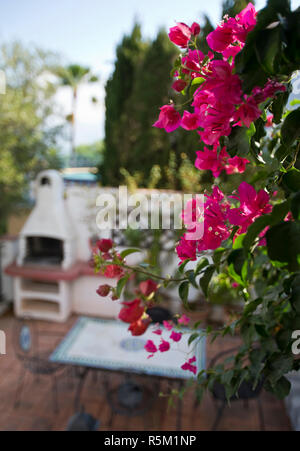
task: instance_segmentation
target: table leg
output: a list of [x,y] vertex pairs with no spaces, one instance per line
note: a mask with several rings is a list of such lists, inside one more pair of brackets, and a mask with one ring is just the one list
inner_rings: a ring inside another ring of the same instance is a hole
[[77,373],[80,380],[79,381],[78,386],[76,392],[74,404],[75,411],[77,411],[81,408],[80,403],[81,395],[85,381],[86,378],[89,372],[89,370],[88,368],[84,368],[80,374],[80,371]]

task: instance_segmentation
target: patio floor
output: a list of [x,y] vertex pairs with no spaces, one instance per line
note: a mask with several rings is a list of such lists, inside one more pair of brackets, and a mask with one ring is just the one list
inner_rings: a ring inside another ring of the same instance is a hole
[[[5,330],[7,337],[7,354],[0,357],[0,430],[20,431],[25,430],[65,430],[68,420],[74,413],[74,402],[77,379],[73,378],[73,384],[69,383],[71,378],[61,377],[58,383],[59,392],[59,413],[54,415],[52,405],[51,378],[45,377],[36,378],[28,374],[20,406],[15,410],[14,405],[15,393],[21,365],[17,359],[12,344],[12,338],[16,322],[11,312],[0,318],[0,330]],[[142,430],[151,431],[176,430],[176,415],[174,410],[168,410],[168,399],[163,397],[158,397],[150,411],[143,416],[131,418],[114,414],[111,428],[108,427],[110,421],[111,411],[106,399],[100,371],[96,378],[93,374],[89,374],[82,393],[81,402],[84,406],[86,411],[101,421],[100,430]],[[206,395],[201,405],[194,409],[194,396],[190,392],[183,400],[182,430],[189,431],[211,430],[216,413],[216,407],[210,395]],[[242,401],[232,403],[231,408],[227,407],[220,425],[219,430],[259,430],[259,421],[256,401],[250,401],[248,407],[244,405]],[[284,407],[284,403],[275,399],[272,395],[264,392],[261,397],[262,401],[266,430],[290,430],[290,424]],[[39,329],[50,331],[65,336],[78,317],[74,316],[64,324],[38,322]],[[232,347],[239,342],[234,338],[227,338],[208,346],[207,352],[208,360],[222,350]],[[51,337],[47,337],[47,341],[44,346],[53,350],[58,341]],[[111,383],[117,385],[123,380],[122,376],[112,373],[110,379]],[[160,390],[167,393],[168,389],[167,383],[163,383]]]

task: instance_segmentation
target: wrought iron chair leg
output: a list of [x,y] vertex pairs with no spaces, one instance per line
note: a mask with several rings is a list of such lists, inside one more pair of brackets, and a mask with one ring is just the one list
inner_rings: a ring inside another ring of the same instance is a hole
[[14,408],[18,408],[20,404],[21,399],[21,395],[23,390],[26,374],[26,369],[24,372],[24,368],[22,368],[20,374],[16,392],[15,399]]
[[214,423],[212,427],[212,431],[216,431],[219,425],[221,419],[223,415],[224,410],[226,405],[226,401],[222,401],[224,402],[219,406],[216,418],[215,419]]
[[52,378],[52,382],[53,400],[53,407],[54,413],[58,413],[59,412],[58,401],[58,395],[57,384],[57,380],[55,375],[53,375]]
[[260,429],[261,431],[265,431],[265,424],[263,410],[261,402],[260,397],[257,398],[257,402],[259,417]]

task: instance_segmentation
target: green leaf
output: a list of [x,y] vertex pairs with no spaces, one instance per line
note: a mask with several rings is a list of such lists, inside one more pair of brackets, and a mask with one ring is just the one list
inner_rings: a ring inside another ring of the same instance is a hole
[[282,126],[281,131],[281,139],[283,144],[288,147],[292,145],[297,138],[299,138],[300,134],[300,108],[297,109],[292,111],[286,118]]
[[192,333],[189,338],[188,341],[188,345],[190,346],[198,337],[199,339],[199,334],[197,333]]
[[191,261],[190,259],[186,259],[183,263],[180,264],[178,271],[179,271],[182,275],[187,264]]
[[299,268],[298,257],[300,253],[300,224],[295,222],[290,221],[278,224],[270,228],[266,234],[268,254],[270,259],[275,261],[284,262],[288,263],[291,270],[296,270]]
[[300,277],[299,275],[293,280],[292,287],[292,292],[291,296],[290,301],[293,307],[298,314],[300,314]]
[[234,242],[232,247],[234,250],[239,249],[241,249],[243,246],[243,241],[245,237],[245,234],[242,234],[237,237],[236,238]]
[[244,309],[244,314],[247,315],[248,315],[254,312],[257,308],[263,301],[263,299],[261,298],[259,298],[255,300],[250,302],[247,304],[246,305]]
[[286,106],[290,93],[291,89],[289,84],[285,92],[280,92],[273,101],[272,103],[271,110],[273,114],[273,122],[278,125],[281,121],[285,106]]
[[128,273],[127,275],[120,279],[117,284],[116,291],[116,295],[117,295],[119,299],[122,293],[123,289],[128,281],[129,277]]
[[215,265],[217,271],[219,271],[220,267],[221,260],[222,256],[226,250],[225,248],[219,248],[215,250],[213,256],[213,261]]
[[291,383],[284,377],[281,377],[273,387],[273,392],[276,396],[276,397],[280,399],[284,399],[290,392],[291,387]]
[[126,258],[127,256],[132,254],[134,253],[141,252],[141,250],[140,249],[136,249],[130,248],[132,249],[127,249],[122,251],[120,254],[120,255],[122,258]]
[[235,281],[243,286],[245,286],[245,277],[247,274],[247,260],[243,249],[236,249],[231,252],[227,260],[228,262],[229,268],[228,266],[228,271],[230,275]]
[[281,203],[274,206],[271,214],[267,215],[259,216],[253,224],[251,224],[247,231],[246,235],[243,241],[243,246],[245,251],[249,251],[254,241],[258,236],[267,226],[271,226],[277,224],[275,223],[281,222],[285,218],[289,211],[290,205],[289,201],[285,201]]
[[185,274],[188,278],[190,283],[197,289],[198,289],[198,287],[197,283],[195,279],[196,276],[193,270],[190,270],[185,273]]
[[300,191],[300,172],[297,168],[293,168],[283,175],[282,180],[284,188],[288,190],[290,192],[295,192]]
[[276,70],[275,65],[276,58],[280,50],[281,27],[279,25],[272,29],[262,30],[259,35],[259,39],[256,40],[255,45],[255,49],[258,61],[265,72],[271,74],[275,74]]
[[195,274],[196,276],[200,274],[200,273],[205,267],[209,265],[209,263],[208,259],[203,257],[204,258],[201,258],[197,264],[197,265],[195,269]]
[[207,297],[208,289],[210,282],[215,271],[215,267],[214,265],[210,265],[205,271],[203,276],[201,277],[200,281],[200,285],[202,289],[205,296]]
[[190,96],[193,96],[195,92],[205,81],[205,79],[201,77],[196,77],[198,78],[193,79],[189,90]]
[[294,219],[300,221],[300,191],[297,192],[297,193],[292,196],[291,205],[291,211]]
[[249,153],[250,147],[251,133],[254,132],[255,134],[255,126],[253,130],[246,127],[234,127],[228,139],[227,146],[227,150],[232,157],[236,155],[244,157]]
[[256,332],[261,336],[264,338],[268,338],[269,336],[269,335],[266,330],[265,326],[256,324],[255,327]]
[[190,282],[186,281],[182,283],[181,283],[179,287],[179,295],[181,299],[186,307],[188,306],[187,301],[188,301],[189,287],[189,283]]
[[291,384],[285,377],[281,377],[275,384],[273,384],[268,380],[266,380],[264,384],[264,388],[268,391],[272,393],[279,399],[283,399],[290,393],[291,385]]

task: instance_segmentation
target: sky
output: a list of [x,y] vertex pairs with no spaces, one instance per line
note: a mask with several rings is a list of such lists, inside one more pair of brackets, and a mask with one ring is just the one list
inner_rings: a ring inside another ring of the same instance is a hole
[[[53,0],[0,0],[0,42],[9,42],[13,40],[19,40],[25,44],[34,44],[42,48],[60,53],[65,64],[76,63],[89,66],[101,78],[98,84],[87,86],[83,85],[79,92],[77,119],[76,144],[82,144],[91,143],[104,137],[104,87],[106,79],[112,71],[115,57],[115,49],[125,33],[130,33],[135,21],[141,22],[143,34],[146,38],[153,38],[162,26],[167,30],[178,20],[190,24],[195,21],[201,21],[202,14],[207,14],[215,25],[220,20],[222,0],[200,0],[187,3],[182,0]],[[71,95],[67,87],[58,91],[57,100],[65,114],[70,113]],[[256,6],[258,10],[265,5],[265,0],[256,0]],[[94,105],[90,100],[94,96],[98,98],[98,104]],[[300,0],[291,0],[294,7],[299,5]]]

